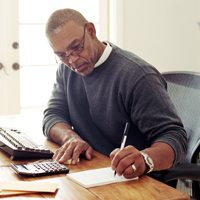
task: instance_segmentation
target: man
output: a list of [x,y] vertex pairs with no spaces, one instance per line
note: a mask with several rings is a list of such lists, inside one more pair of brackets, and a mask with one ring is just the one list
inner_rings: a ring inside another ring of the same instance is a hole
[[[96,31],[93,23],[89,22],[77,11],[70,9],[63,9],[54,12],[50,17],[46,26],[46,34],[49,42],[56,56],[61,62],[57,71],[56,82],[47,108],[44,113],[43,129],[44,133],[47,137],[62,146],[54,153],[54,159],[62,163],[71,158],[73,164],[77,163],[80,156],[84,155],[86,159],[92,159],[93,153],[93,149],[106,155],[110,155],[112,168],[118,174],[130,178],[143,175],[152,171],[157,171],[170,168],[180,162],[185,156],[187,140],[185,130],[166,91],[166,82],[156,69],[132,53],[121,49],[114,45],[108,42],[100,42],[96,36]],[[124,129],[126,122],[129,122],[130,126],[125,148],[119,150]]]

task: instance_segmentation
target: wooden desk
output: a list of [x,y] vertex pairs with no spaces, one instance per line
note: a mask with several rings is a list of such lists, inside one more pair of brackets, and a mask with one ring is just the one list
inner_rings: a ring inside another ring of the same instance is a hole
[[[54,181],[59,183],[59,189],[56,194],[48,194],[42,193],[38,194],[18,195],[20,196],[1,198],[2,199],[15,199],[19,200],[26,199],[35,199],[40,200],[44,199],[69,200],[128,200],[132,199],[139,200],[188,200],[189,198],[186,194],[166,185],[147,176],[142,176],[139,180],[122,183],[118,183],[97,187],[86,189],[71,181],[66,178],[66,175],[55,175],[43,177],[31,178],[24,178],[17,175],[8,167],[3,167],[3,165],[10,164],[11,160],[9,158],[6,154],[0,151],[0,164],[1,168],[0,173],[0,180],[23,180],[30,181],[39,180]],[[110,162],[109,158],[105,156],[95,152],[94,158],[90,161],[85,160],[81,160],[79,164],[75,165],[68,165],[71,172],[79,171],[89,169],[104,167],[109,166]],[[44,145],[50,149],[54,151],[57,146],[49,141],[45,140]],[[20,161],[12,161],[12,162],[16,163],[20,163]]]

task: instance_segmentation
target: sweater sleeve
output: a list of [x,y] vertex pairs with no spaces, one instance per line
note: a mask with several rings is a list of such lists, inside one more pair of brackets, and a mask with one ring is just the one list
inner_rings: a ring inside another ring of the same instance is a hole
[[164,142],[168,144],[174,149],[175,155],[174,165],[180,162],[185,156],[186,151],[187,147],[187,136],[182,123],[168,94],[165,86],[166,84],[162,78],[162,77],[155,74],[151,74],[142,77],[135,86],[133,97],[133,101],[128,105],[130,105],[131,115],[133,121],[138,127],[140,131],[145,137],[149,145],[150,145],[158,141]]
[[70,120],[68,108],[68,104],[65,92],[65,85],[63,77],[65,76],[65,66],[62,64],[61,64],[58,69],[56,75],[56,81],[53,87],[53,90],[50,98],[48,102],[47,107],[44,111],[43,124],[43,134],[49,138],[49,132],[52,126],[59,122],[64,122],[70,124]]

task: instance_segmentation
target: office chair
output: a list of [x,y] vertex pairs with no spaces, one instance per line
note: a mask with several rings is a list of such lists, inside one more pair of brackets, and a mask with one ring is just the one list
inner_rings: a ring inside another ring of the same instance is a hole
[[188,148],[185,162],[173,168],[166,170],[162,178],[162,181],[167,182],[174,180],[179,180],[179,183],[185,188],[184,191],[187,190],[192,199],[200,200],[200,73],[192,72],[167,72],[162,74],[167,82],[168,86],[168,92],[170,96],[183,123],[185,129],[188,134]]

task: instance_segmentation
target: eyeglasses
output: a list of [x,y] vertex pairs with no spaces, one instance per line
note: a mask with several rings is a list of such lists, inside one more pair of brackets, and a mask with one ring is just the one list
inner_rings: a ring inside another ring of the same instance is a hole
[[[87,23],[84,26],[84,30],[82,38],[80,42],[72,47],[72,48],[64,52],[60,53],[56,53],[55,55],[62,61],[69,61],[71,55],[72,56],[79,56],[79,54],[83,51],[84,47],[85,39],[85,31]],[[57,63],[57,60],[56,61]]]

